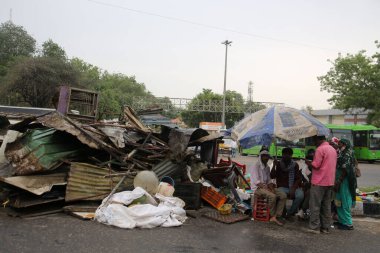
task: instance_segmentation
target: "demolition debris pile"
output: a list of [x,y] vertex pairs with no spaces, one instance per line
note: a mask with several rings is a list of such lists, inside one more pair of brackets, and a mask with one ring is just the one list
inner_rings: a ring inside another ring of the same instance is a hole
[[[179,182],[177,195],[181,193],[182,182],[189,181],[189,175],[199,179],[201,173],[207,166],[196,157],[194,150],[187,147],[196,146],[214,147],[219,136],[211,136],[203,129],[179,129],[162,126],[160,133],[155,133],[141,122],[135,113],[130,108],[126,106],[122,119],[117,122],[99,122],[91,124],[85,124],[63,115],[55,111],[36,117],[27,118],[16,124],[3,124],[4,139],[1,147],[0,190],[0,199],[4,207],[10,207],[11,214],[23,216],[44,214],[65,211],[86,218],[93,218],[94,212],[104,198],[116,192],[134,189],[133,180],[140,171],[153,171],[160,181],[166,177]],[[211,161],[214,153],[213,149],[204,148],[201,156]],[[187,205],[197,205],[191,196],[183,196]]]

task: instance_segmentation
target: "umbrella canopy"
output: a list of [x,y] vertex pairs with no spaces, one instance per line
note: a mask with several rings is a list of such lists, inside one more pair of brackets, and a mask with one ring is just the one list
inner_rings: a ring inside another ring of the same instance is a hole
[[288,107],[280,106],[274,106],[256,112],[246,117],[235,125],[232,129],[231,135],[233,139],[239,141],[240,146],[244,148],[249,148],[258,145],[270,145],[274,136],[285,140],[291,141],[302,138],[310,137],[316,135],[322,135],[329,136],[329,129],[324,126],[320,121],[303,111]]

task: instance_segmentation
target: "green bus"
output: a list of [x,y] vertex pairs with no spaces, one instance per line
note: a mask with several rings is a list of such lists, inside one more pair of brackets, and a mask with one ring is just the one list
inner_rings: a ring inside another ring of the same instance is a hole
[[[354,150],[357,160],[366,161],[371,163],[380,160],[380,128],[370,125],[340,125],[326,124],[326,127],[330,129],[331,131],[329,138],[336,137],[340,139],[344,138],[349,140],[353,145]],[[293,158],[304,158],[308,150],[313,149],[317,149],[312,138],[308,138],[292,142],[279,139],[277,139],[277,156],[281,157],[283,147],[289,147],[293,149]],[[242,155],[258,155],[261,148],[261,146],[255,146],[251,148],[242,150]],[[272,156],[275,156],[276,152],[275,145],[272,143],[269,149]]]
[[[288,147],[292,148],[293,152],[293,158],[297,158],[300,159],[305,157],[305,141],[304,139],[293,141],[289,141],[278,138],[276,139],[277,147],[277,157],[281,157],[282,155],[282,150],[284,147]],[[252,155],[258,155],[260,150],[262,146],[258,145],[251,148],[245,149],[243,149],[241,153],[243,156]],[[269,152],[271,156],[275,156],[276,154],[276,144],[272,143],[269,148]]]
[[335,125],[329,124],[325,125],[331,130],[331,137],[344,138],[348,139],[353,145],[355,156],[358,160],[373,162],[380,159],[380,129],[374,126],[370,125]]

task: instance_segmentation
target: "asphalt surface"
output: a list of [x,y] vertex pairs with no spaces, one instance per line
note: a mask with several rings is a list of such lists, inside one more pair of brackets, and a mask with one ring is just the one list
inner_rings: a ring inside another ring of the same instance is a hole
[[20,218],[11,218],[0,212],[0,223],[1,235],[0,252],[4,253],[11,252],[122,252],[255,252],[285,252],[304,253],[311,252],[315,253],[322,252],[346,253],[351,252],[379,252],[380,244],[380,220],[355,220],[355,231],[342,231],[333,229],[330,235],[320,234],[313,234],[306,232],[307,224],[300,221],[288,222],[282,227],[270,223],[250,220],[228,225],[210,220],[201,216],[201,213],[208,210],[204,209],[195,213],[196,218],[189,218],[183,226],[174,228],[137,229],[131,230],[121,229],[104,225],[93,221],[85,221],[63,214],[59,214],[41,217],[24,219]]
[[[321,252],[348,253],[352,252],[369,253],[380,252],[380,219],[362,218],[354,218],[355,231],[343,231],[331,228],[331,235],[307,233],[307,223],[303,221],[288,222],[282,227],[270,223],[250,220],[228,225],[210,220],[202,216],[202,213],[210,211],[210,208],[204,208],[200,210],[191,212],[195,218],[190,217],[181,227],[171,228],[138,229],[130,230],[108,226],[92,221],[84,221],[62,213],[53,215],[31,218],[16,218],[7,216],[4,209],[0,208],[0,232],[1,236],[0,247],[0,253],[17,252],[137,252],[271,252],[317,253]],[[360,180],[371,185],[379,185],[379,178],[380,168],[379,164],[362,164],[362,171],[363,176]],[[248,164],[255,161],[256,157],[239,157],[234,160]]]

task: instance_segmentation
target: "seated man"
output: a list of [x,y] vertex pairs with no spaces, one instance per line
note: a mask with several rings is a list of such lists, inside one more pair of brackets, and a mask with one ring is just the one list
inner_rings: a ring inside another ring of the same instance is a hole
[[[269,157],[269,152],[265,150],[260,152],[258,161],[251,167],[249,169],[251,177],[251,187],[255,195],[264,197],[268,198],[268,203],[270,210],[270,221],[275,223],[279,225],[284,225],[276,218],[281,216],[285,205],[286,199],[286,194],[277,190],[274,185],[271,181],[270,174],[270,169],[268,163]],[[277,202],[277,197],[279,199]]]
[[[311,180],[312,172],[312,166],[305,163],[302,163],[301,168],[303,188],[304,195],[304,199],[301,205],[301,210],[300,208],[299,212],[295,215],[302,219],[309,219],[310,213],[309,205],[310,195]],[[305,160],[311,161],[314,159],[315,151],[314,149],[309,149],[306,155]]]
[[292,216],[297,212],[304,197],[303,191],[301,187],[302,185],[302,174],[297,163],[292,158],[293,153],[292,149],[287,147],[282,150],[282,158],[280,161],[274,160],[273,167],[271,173],[271,178],[276,180],[278,190],[288,195],[289,199],[293,199],[294,200],[291,207],[287,212],[287,216],[288,218]]

